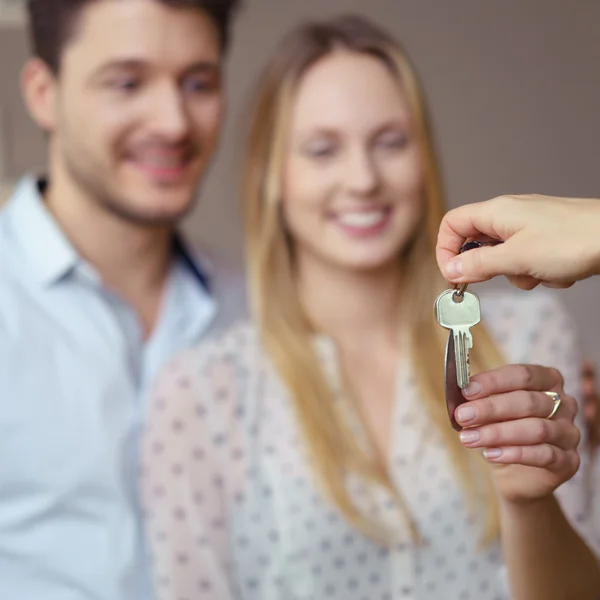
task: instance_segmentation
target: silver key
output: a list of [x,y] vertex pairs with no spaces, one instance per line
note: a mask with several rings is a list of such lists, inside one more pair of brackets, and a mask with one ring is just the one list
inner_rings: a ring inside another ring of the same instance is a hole
[[457,382],[460,389],[464,389],[469,385],[470,373],[469,350],[473,347],[473,342],[470,328],[479,323],[481,318],[479,298],[475,293],[465,290],[461,296],[452,288],[441,293],[435,303],[437,321],[443,327],[450,330],[453,336],[456,359]]

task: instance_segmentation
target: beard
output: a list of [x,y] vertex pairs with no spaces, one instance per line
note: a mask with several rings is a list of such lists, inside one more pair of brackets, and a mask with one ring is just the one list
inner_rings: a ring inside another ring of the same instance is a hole
[[172,227],[181,221],[193,207],[196,193],[196,187],[181,210],[175,212],[169,211],[152,213],[137,206],[126,195],[118,191],[105,166],[93,158],[90,153],[80,148],[70,151],[65,147],[62,152],[64,168],[68,177],[85,196],[108,212],[120,219],[134,225],[144,227]]

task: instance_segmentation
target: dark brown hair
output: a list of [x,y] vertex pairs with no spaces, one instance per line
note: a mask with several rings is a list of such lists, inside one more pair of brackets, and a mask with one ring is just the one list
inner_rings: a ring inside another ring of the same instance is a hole
[[[85,7],[100,0],[28,0],[27,6],[28,10],[30,35],[34,54],[45,62],[56,75],[60,70],[61,57],[65,47],[75,34],[81,12]],[[239,7],[241,0],[151,0],[175,7],[189,7],[204,11],[213,21],[218,28],[223,52],[227,48],[230,36],[230,24],[234,13]]]

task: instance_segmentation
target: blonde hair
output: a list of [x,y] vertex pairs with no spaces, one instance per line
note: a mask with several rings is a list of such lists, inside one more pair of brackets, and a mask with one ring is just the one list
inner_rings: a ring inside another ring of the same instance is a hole
[[[400,491],[396,490],[385,467],[375,459],[372,450],[357,442],[347,422],[336,409],[330,384],[320,365],[314,346],[314,332],[298,298],[294,274],[293,247],[282,225],[281,212],[282,182],[293,96],[304,73],[319,59],[339,49],[374,56],[383,62],[399,80],[408,103],[420,145],[424,177],[424,203],[423,220],[412,242],[399,260],[399,268],[404,269],[407,286],[406,305],[409,312],[411,354],[418,387],[429,414],[442,436],[472,508],[486,517],[485,539],[494,539],[500,531],[497,510],[487,462],[464,449],[448,421],[443,380],[446,333],[434,320],[433,302],[438,293],[447,286],[437,270],[434,253],[438,230],[444,211],[443,194],[425,106],[417,77],[406,54],[397,42],[363,17],[345,16],[319,23],[308,23],[297,28],[283,40],[260,80],[256,102],[252,116],[244,169],[244,210],[251,304],[266,350],[290,392],[320,486],[333,503],[360,531],[377,536],[377,528],[355,505],[347,487],[347,475],[352,473],[393,493],[405,514],[413,532],[418,535]],[[473,329],[474,345],[470,360],[474,371],[494,368],[502,363],[502,358],[483,324]]]

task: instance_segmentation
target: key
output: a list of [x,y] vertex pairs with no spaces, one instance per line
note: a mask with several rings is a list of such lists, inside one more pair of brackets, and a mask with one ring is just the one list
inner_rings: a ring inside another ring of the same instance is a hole
[[454,348],[454,338],[451,331],[447,341],[445,367],[445,394],[447,411],[450,422],[455,431],[461,431],[462,427],[455,419],[456,410],[462,403],[467,402],[457,384],[457,379],[456,360]]
[[453,339],[456,367],[456,380],[459,388],[463,389],[468,386],[470,375],[469,351],[472,347],[473,343],[470,329],[480,322],[481,317],[479,297],[474,293],[466,290],[460,296],[456,290],[450,289],[441,293],[435,304],[437,321],[443,327],[450,330]]
[[[447,290],[441,294],[436,301],[435,306],[436,317],[440,325],[450,330],[447,342],[445,364],[445,391],[447,411],[452,426],[457,432],[462,429],[455,419],[454,415],[458,406],[466,401],[461,390],[468,386],[470,378],[470,369],[469,352],[473,345],[470,328],[480,321],[480,305],[478,297],[471,292],[467,292],[467,284],[463,284],[456,290]],[[460,250],[460,253],[483,246],[480,242],[473,241],[465,243]]]

